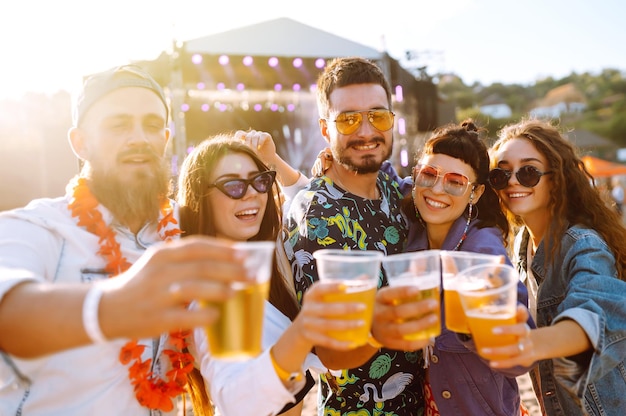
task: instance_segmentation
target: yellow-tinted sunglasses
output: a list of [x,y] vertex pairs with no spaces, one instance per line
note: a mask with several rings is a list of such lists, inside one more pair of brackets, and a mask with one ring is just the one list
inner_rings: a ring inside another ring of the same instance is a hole
[[375,110],[371,110],[347,112],[343,112],[338,114],[335,120],[327,120],[327,122],[334,122],[339,133],[346,135],[351,134],[358,130],[359,127],[363,121],[363,114],[367,114],[367,120],[373,127],[382,132],[388,131],[393,127],[395,114],[391,111],[386,109],[377,109]]

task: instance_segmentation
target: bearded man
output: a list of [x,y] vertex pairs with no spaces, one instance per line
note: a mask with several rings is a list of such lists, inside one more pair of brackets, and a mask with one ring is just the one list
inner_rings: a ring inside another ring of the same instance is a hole
[[189,360],[185,338],[187,330],[212,323],[218,316],[213,308],[188,309],[187,305],[195,299],[219,303],[231,295],[230,282],[234,279],[245,279],[246,274],[232,247],[209,238],[191,237],[180,241],[176,205],[168,196],[170,179],[165,153],[169,138],[167,101],[162,89],[145,71],[133,66],[123,66],[96,74],[86,80],[74,110],[74,125],[68,133],[73,152],[84,162],[80,174],[71,180],[64,197],[33,200],[27,207],[0,213],[0,415],[148,415],[175,412],[176,397],[183,392]]
[[[293,198],[285,219],[284,245],[294,273],[294,283],[299,298],[320,277],[312,255],[317,249],[328,248],[348,250],[376,250],[388,255],[402,252],[406,241],[408,224],[400,209],[401,194],[398,183],[392,180],[387,173],[380,171],[382,163],[390,157],[393,143],[394,114],[392,110],[391,89],[381,69],[374,63],[362,58],[351,57],[332,60],[317,80],[317,98],[320,132],[329,144],[334,162],[324,175],[314,179]],[[378,345],[364,345],[346,353],[316,347],[316,352],[324,364],[335,371],[321,376],[320,390],[324,407],[323,414],[342,414],[364,412],[371,414],[415,415],[424,412],[423,384],[424,372],[419,354],[389,350]],[[389,285],[385,276],[380,275],[379,286]]]

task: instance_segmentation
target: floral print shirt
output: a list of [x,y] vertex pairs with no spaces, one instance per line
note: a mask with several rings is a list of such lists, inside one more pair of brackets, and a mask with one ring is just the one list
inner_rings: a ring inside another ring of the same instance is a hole
[[[379,172],[377,182],[381,197],[376,200],[365,199],[345,191],[326,176],[313,179],[307,187],[296,195],[285,218],[284,246],[293,271],[295,287],[299,300],[308,288],[318,277],[312,253],[318,249],[327,248],[358,250],[378,250],[387,255],[403,252],[406,241],[408,224],[399,206],[402,195],[396,182],[383,172]],[[323,406],[323,415],[372,416],[376,415],[395,416],[421,415],[424,410],[423,385],[424,375],[422,351],[406,352],[382,348],[366,363],[358,368],[341,370],[341,376],[321,375],[319,406]],[[379,287],[388,284],[381,272]]]

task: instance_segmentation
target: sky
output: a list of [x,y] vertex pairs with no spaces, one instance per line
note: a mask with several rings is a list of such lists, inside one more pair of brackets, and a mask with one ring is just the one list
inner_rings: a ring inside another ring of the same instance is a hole
[[[590,72],[596,74],[608,68],[626,71],[626,25],[622,22],[626,14],[626,2],[622,0],[370,0],[353,1],[333,0],[266,0],[262,2],[229,0],[13,0],[0,3],[0,98],[20,98],[27,92],[54,93],[62,89],[75,94],[84,75],[136,60],[150,60],[171,49],[172,44],[283,17],[288,17],[313,27],[388,53],[407,67],[427,66],[427,73],[451,72],[460,76],[467,85],[477,82],[487,85],[496,82],[529,85],[546,76],[561,78],[573,73]],[[410,63],[403,61],[407,51],[412,51],[418,58]]]

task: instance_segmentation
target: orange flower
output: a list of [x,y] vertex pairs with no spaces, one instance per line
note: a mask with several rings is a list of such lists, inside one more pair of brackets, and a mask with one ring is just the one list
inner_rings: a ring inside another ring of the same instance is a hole
[[136,340],[133,340],[124,345],[121,350],[120,355],[120,362],[125,365],[129,363],[132,360],[140,359],[144,351],[145,347],[146,346],[138,344]]
[[[178,331],[171,334],[172,345],[178,350],[165,349],[164,354],[169,358],[172,369],[166,373],[167,381],[160,378],[151,371],[152,359],[142,361],[141,357],[145,349],[145,345],[141,345],[135,340],[130,341],[123,346],[119,355],[119,361],[124,365],[130,365],[128,370],[130,383],[134,386],[135,395],[139,403],[145,407],[166,412],[173,410],[173,404],[172,399],[184,392],[184,387],[187,382],[187,374],[193,370],[193,357],[187,353],[182,353],[187,347],[186,338],[191,331]],[[106,262],[105,270],[113,277],[128,269],[131,265],[123,255],[119,244],[116,239],[116,233],[105,222],[98,208],[99,203],[89,189],[86,178],[79,178],[73,182],[73,197],[68,206],[73,217],[77,217],[77,225],[84,228],[89,232],[99,237],[99,248],[98,253]],[[168,198],[162,202],[160,219],[157,226],[157,230],[162,240],[168,241],[182,233],[178,227],[167,229],[170,224],[178,225]]]

